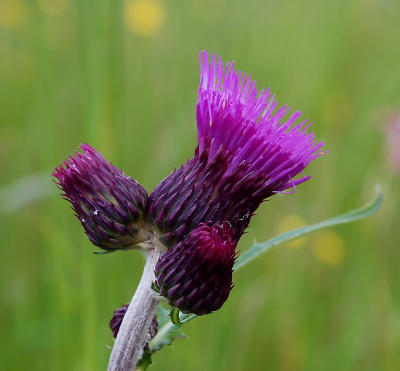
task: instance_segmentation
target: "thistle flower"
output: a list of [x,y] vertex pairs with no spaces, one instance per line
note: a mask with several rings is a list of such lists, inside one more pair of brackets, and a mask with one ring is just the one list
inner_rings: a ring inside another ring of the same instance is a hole
[[301,113],[297,110],[284,120],[290,109],[286,105],[276,111],[277,102],[269,89],[258,92],[250,76],[234,69],[234,64],[224,63],[215,54],[210,58],[206,51],[200,53],[200,83],[197,106],[198,145],[192,158],[162,181],[150,196],[149,216],[167,250],[160,258],[155,269],[156,280],[155,285],[161,294],[182,311],[205,314],[220,308],[227,298],[232,287],[232,271],[237,243],[249,223],[251,217],[262,201],[277,193],[292,193],[296,186],[311,178],[303,173],[304,168],[313,160],[321,156],[323,144],[314,140],[314,134],[306,132],[310,125],[307,120],[295,124]]
[[[285,105],[276,111],[277,102],[269,89],[257,91],[256,82],[251,80],[251,76],[234,69],[234,63],[223,63],[216,55],[212,55],[210,62],[208,53],[205,51],[200,54],[200,83],[197,106],[198,145],[193,158],[173,172],[160,183],[150,196],[149,217],[158,230],[162,242],[169,248],[181,240],[201,223],[222,224],[226,223],[231,226],[233,240],[237,242],[249,223],[251,217],[262,201],[277,193],[293,193],[296,186],[311,178],[303,173],[304,168],[313,160],[322,155],[321,149],[325,143],[315,141],[313,132],[307,133],[310,123],[306,120],[296,124],[301,112],[295,111],[284,121],[291,108]],[[300,173],[300,178],[294,179]]]
[[183,313],[194,313],[200,315],[209,313],[220,308],[227,299],[232,287],[232,276],[236,244],[231,237],[229,228],[225,226],[215,226],[201,225],[192,231],[187,238],[170,248],[160,258],[155,268],[156,279],[155,286],[161,295],[167,298],[170,305],[178,307]]
[[148,202],[148,194],[141,185],[108,162],[94,149],[86,143],[81,146],[82,153],[78,152],[70,156],[69,160],[62,165],[56,168],[52,175],[56,178],[56,182],[64,192],[63,197],[71,203],[74,210],[91,242],[95,245],[106,250],[125,249],[148,239],[146,225],[142,220],[147,210]]

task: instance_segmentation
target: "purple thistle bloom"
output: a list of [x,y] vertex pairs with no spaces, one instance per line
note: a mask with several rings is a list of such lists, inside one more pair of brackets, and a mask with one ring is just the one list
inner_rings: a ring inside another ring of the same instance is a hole
[[[275,112],[277,103],[269,89],[257,91],[256,82],[251,80],[251,76],[234,69],[234,63],[223,63],[216,55],[212,55],[210,62],[208,53],[205,51],[200,54],[200,72],[201,78],[197,106],[198,145],[193,158],[162,181],[150,196],[149,218],[157,228],[163,242],[169,247],[182,239],[201,223],[223,224],[228,223],[232,229],[233,239],[237,242],[247,226],[251,217],[262,201],[276,193],[292,193],[297,186],[310,178],[303,173],[304,168],[313,160],[321,156],[324,143],[315,141],[313,132],[307,133],[310,124],[307,120],[296,123],[301,113],[297,110],[284,120],[290,109],[285,105]],[[294,178],[301,173],[301,178]]]
[[231,239],[230,230],[226,227],[201,225],[190,233],[187,238],[170,248],[160,257],[155,269],[156,278],[155,285],[160,294],[168,299],[170,305],[178,307],[182,312],[203,315],[219,309],[227,299],[232,287],[232,277],[235,255],[236,243]]
[[[232,288],[232,272],[236,254],[237,243],[247,227],[251,217],[264,200],[277,193],[293,193],[298,185],[309,179],[303,171],[310,162],[322,155],[323,142],[316,142],[313,132],[307,132],[310,124],[307,120],[297,123],[301,113],[296,111],[289,115],[290,108],[286,106],[277,109],[277,102],[269,89],[258,91],[250,76],[234,69],[234,62],[224,64],[217,55],[209,56],[206,50],[200,54],[200,83],[196,113],[198,134],[198,144],[193,157],[163,180],[149,196],[142,186],[105,160],[100,154],[87,144],[81,146],[82,152],[71,156],[65,164],[56,168],[53,175],[64,192],[63,196],[70,202],[92,243],[106,250],[131,248],[152,238],[153,234],[165,245],[166,250],[156,263],[154,287],[174,306],[187,313],[205,314],[219,309],[227,299]],[[128,306],[116,310],[110,324],[115,337]]]
[[64,192],[63,197],[71,203],[74,210],[92,243],[105,250],[111,250],[129,248],[148,239],[148,234],[142,219],[147,210],[148,202],[148,196],[146,191],[141,185],[108,162],[94,149],[86,143],[81,146],[82,153],[78,152],[70,156],[69,160],[62,165],[56,168],[52,174],[57,180],[56,182]]

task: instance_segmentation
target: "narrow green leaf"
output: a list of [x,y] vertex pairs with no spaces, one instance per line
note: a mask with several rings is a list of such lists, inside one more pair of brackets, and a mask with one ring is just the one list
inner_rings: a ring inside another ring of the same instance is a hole
[[383,201],[383,196],[380,187],[377,187],[376,197],[373,201],[362,207],[324,221],[292,230],[281,234],[270,239],[262,243],[256,243],[248,250],[239,257],[233,269],[237,270],[256,258],[262,253],[274,246],[296,239],[315,231],[341,224],[344,224],[369,217],[379,210]]

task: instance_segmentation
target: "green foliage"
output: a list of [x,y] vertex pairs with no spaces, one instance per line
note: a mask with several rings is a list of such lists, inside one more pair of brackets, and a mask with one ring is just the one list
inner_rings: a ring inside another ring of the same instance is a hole
[[180,324],[174,324],[171,320],[169,316],[170,312],[161,305],[159,305],[157,312],[157,317],[159,325],[159,329],[156,335],[150,343],[150,348],[151,354],[159,350],[166,345],[171,345],[172,341],[177,339],[186,338],[183,332]]
[[152,340],[149,345],[149,350],[143,354],[141,359],[136,367],[136,371],[144,371],[153,363],[152,359],[152,355],[156,352],[160,350],[166,345],[171,345],[174,340],[184,338],[186,337],[183,332],[181,326],[182,322],[176,323],[175,322],[179,316],[179,311],[177,308],[173,308],[170,312],[166,309],[160,304],[157,309],[158,331],[156,335]]

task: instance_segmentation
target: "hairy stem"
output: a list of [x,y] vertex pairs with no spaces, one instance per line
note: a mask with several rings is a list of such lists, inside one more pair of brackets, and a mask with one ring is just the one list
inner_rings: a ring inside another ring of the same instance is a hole
[[154,279],[154,268],[161,253],[155,241],[153,241],[152,248],[148,250],[146,262],[142,277],[125,315],[123,320],[113,347],[108,366],[108,371],[130,371],[134,370],[137,363],[142,355],[148,331],[152,320],[156,312],[159,301],[157,296],[150,287]]

